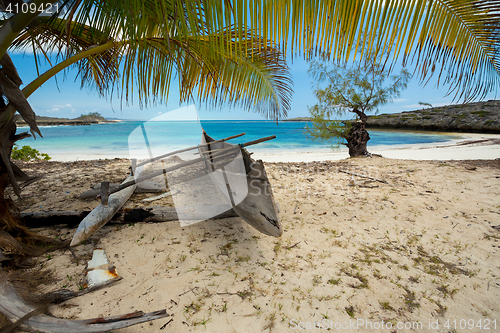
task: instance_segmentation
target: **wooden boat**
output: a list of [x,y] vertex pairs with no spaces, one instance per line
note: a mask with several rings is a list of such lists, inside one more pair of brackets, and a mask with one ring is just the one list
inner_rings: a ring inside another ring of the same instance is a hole
[[[227,176],[225,184],[216,183],[221,191],[229,194],[233,210],[246,222],[260,232],[270,236],[279,237],[284,233],[279,219],[278,212],[274,199],[271,186],[266,173],[262,160],[253,160],[247,150],[242,146],[232,146],[239,149],[243,159],[248,191],[246,197],[241,201],[237,203],[231,198],[232,194],[231,184],[227,183]],[[199,152],[202,154],[210,156],[210,151],[214,149],[210,143],[216,141],[203,130],[202,143],[206,143],[206,149]],[[206,166],[209,172],[214,171],[213,161],[207,161]],[[223,149],[220,144],[216,144],[218,149]],[[223,166],[218,169],[224,171]],[[230,149],[230,146],[224,149]]]
[[[216,141],[203,131],[201,145],[187,148],[156,157],[135,166],[141,166],[177,153],[197,149],[202,157],[180,163],[170,167],[151,173],[146,176],[130,176],[119,186],[110,189],[106,187],[101,188],[101,204],[82,220],[69,246],[75,246],[88,238],[108,222],[125,203],[133,193],[138,184],[160,175],[198,163],[206,163],[206,153],[208,152],[212,160],[217,163],[211,163],[210,168],[218,167],[218,163],[225,163],[232,160],[231,155],[242,153],[244,167],[245,179],[245,195],[237,203],[233,202],[232,196],[228,197],[232,202],[228,209],[232,207],[236,214],[256,229],[264,234],[276,237],[282,236],[283,231],[279,219],[270,184],[262,160],[254,161],[244,146],[248,146],[276,138],[274,136],[266,137],[239,145],[227,144],[227,140],[242,136],[244,133]],[[227,188],[228,184],[216,183],[221,192],[231,193],[235,189]],[[190,215],[182,214],[184,219],[188,217],[197,220],[196,213]],[[229,174],[224,169],[224,175]],[[224,212],[220,211],[216,215]],[[205,167],[209,167],[207,163]]]

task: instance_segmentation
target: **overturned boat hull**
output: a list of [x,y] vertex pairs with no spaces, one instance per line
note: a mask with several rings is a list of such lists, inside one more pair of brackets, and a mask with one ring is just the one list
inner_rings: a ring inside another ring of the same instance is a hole
[[[279,219],[278,212],[272,192],[272,188],[267,176],[262,160],[253,160],[248,152],[245,148],[241,147],[241,152],[245,168],[248,192],[245,198],[241,201],[233,205],[233,210],[246,222],[261,233],[271,236],[279,237],[284,233]],[[203,138],[206,143],[216,141],[203,131]],[[221,188],[220,191],[226,191],[226,188]],[[207,148],[210,149],[210,144]]]

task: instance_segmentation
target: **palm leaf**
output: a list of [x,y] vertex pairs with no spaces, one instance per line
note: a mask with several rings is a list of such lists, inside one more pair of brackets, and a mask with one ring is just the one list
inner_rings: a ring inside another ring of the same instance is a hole
[[[434,75],[438,75],[438,84],[444,84],[459,97],[465,100],[480,98],[498,86],[500,77],[499,42],[500,0],[337,0],[333,1],[317,0],[237,0],[230,1],[210,0],[189,1],[179,0],[163,0],[151,1],[129,0],[122,2],[116,0],[106,3],[107,9],[115,11],[113,15],[130,15],[140,11],[142,17],[122,23],[122,28],[130,35],[143,36],[151,31],[153,25],[157,31],[167,31],[178,38],[203,38],[207,36],[218,36],[220,45],[224,40],[235,53],[248,55],[244,35],[250,30],[266,51],[268,47],[279,47],[283,53],[301,51],[307,58],[317,54],[328,54],[332,59],[341,60],[352,58],[352,50],[367,50],[371,55],[392,53],[394,62],[412,63],[419,78],[424,82]],[[229,25],[234,27],[235,36],[217,34]],[[206,50],[214,55],[218,52],[215,46]]]
[[[498,28],[500,0],[338,0],[334,1],[314,0],[237,0],[230,1],[210,0],[187,1],[183,0],[112,0],[108,1],[82,0],[72,3],[74,7],[66,15],[74,20],[68,33],[75,36],[86,35],[95,39],[112,37],[114,41],[127,40],[129,49],[141,50],[146,38],[162,38],[162,52],[176,51],[177,46],[170,45],[174,40],[185,48],[210,39],[203,51],[208,53],[207,58],[214,59],[219,54],[221,45],[229,48],[223,52],[242,58],[257,57],[259,53],[272,54],[277,48],[283,53],[300,51],[308,58],[318,54],[326,54],[339,61],[352,58],[352,50],[368,50],[370,58],[375,54],[384,55],[391,51],[394,60],[412,64],[419,78],[424,81],[437,74],[439,84],[445,84],[460,97],[466,100],[481,97],[498,86],[500,75],[498,44]],[[253,44],[262,48],[259,52],[249,51],[248,36]],[[97,78],[100,71],[86,72],[86,77]],[[181,69],[180,62],[172,61],[171,65]],[[106,75],[102,74],[101,85],[106,81]],[[230,26],[232,33],[222,33]]]
[[[214,108],[223,104],[236,105],[261,113],[268,118],[279,119],[285,117],[290,106],[291,94],[291,81],[286,64],[278,50],[269,45],[263,45],[260,39],[247,32],[243,35],[233,26],[210,35],[162,37],[162,30],[150,29],[147,35],[138,40],[112,40],[109,34],[97,32],[90,27],[76,27],[75,23],[71,24],[72,29],[67,29],[68,24],[63,20],[46,19],[39,22],[37,28],[20,36],[14,43],[14,47],[23,48],[31,44],[36,51],[47,53],[57,53],[60,59],[69,56],[77,56],[97,43],[110,46],[106,51],[81,59],[73,64],[79,68],[82,85],[94,85],[103,96],[114,90],[120,90],[123,101],[130,101],[135,91],[138,96],[140,107],[167,101],[172,78],[177,75],[181,98],[181,102],[196,99],[206,102]],[[246,53],[239,52],[237,46],[245,43]]]
[[[401,61],[412,64],[421,80],[425,81],[435,74],[440,78],[439,84],[446,84],[455,95],[466,100],[483,97],[488,92],[498,87],[500,76],[499,40],[500,0],[479,0],[475,1],[453,0],[342,0],[331,1],[311,0],[258,0],[251,3],[249,16],[256,33],[281,45],[283,53],[301,51],[307,59],[318,54],[326,54],[332,59],[342,61],[352,58],[352,50],[367,50],[369,57],[391,53],[394,62]],[[234,17],[234,23],[240,25],[238,18]],[[356,56],[368,56],[360,54]]]

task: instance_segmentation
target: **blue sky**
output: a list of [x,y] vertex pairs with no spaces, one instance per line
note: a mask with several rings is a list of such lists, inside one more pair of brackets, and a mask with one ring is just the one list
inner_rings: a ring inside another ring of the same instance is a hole
[[[147,108],[141,110],[137,102],[133,105],[121,107],[121,101],[116,97],[112,102],[98,96],[93,90],[81,89],[78,78],[75,82],[76,71],[71,71],[65,76],[61,74],[57,75],[57,85],[55,79],[51,79],[30,96],[29,101],[37,115],[56,117],[73,118],[91,112],[98,112],[105,117],[148,120],[159,115],[180,107],[178,93],[174,87],[171,91],[168,104]],[[379,108],[379,113],[391,113],[414,110],[420,108],[418,101],[430,103],[434,106],[453,104],[453,96],[447,96],[447,87],[436,87],[432,80],[425,86],[419,85],[417,80],[413,79],[397,99],[393,102]],[[294,83],[294,91],[291,110],[288,114],[289,118],[304,116],[308,116],[308,107],[316,103],[313,80],[307,73],[309,67],[307,62],[299,57],[289,63]],[[202,105],[197,105],[198,112],[201,120],[220,119],[263,120],[262,115],[235,108],[218,110],[208,109]],[[18,54],[10,54],[25,85],[37,77],[35,63],[32,54]],[[493,92],[488,94],[485,100],[497,98],[497,94]]]

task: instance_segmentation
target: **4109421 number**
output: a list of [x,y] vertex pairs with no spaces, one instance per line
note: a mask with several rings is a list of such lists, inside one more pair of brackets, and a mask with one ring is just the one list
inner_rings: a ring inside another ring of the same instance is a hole
[[4,11],[12,14],[23,13],[37,13],[35,12],[41,13],[45,12],[46,13],[53,13],[53,8],[57,12],[59,9],[59,4],[45,3],[38,5],[32,2],[30,3],[21,3],[23,4],[15,3],[16,4],[9,3]]
[[482,330],[497,330],[497,323],[496,319],[492,320],[488,319],[480,319],[476,320],[472,319],[467,319],[469,320],[463,319],[458,320],[456,319],[453,320],[447,319],[443,325],[444,328],[456,330],[457,329],[474,329],[476,328]]

